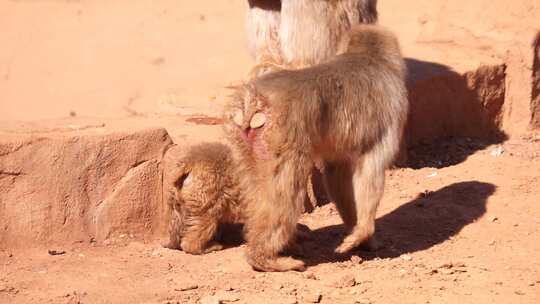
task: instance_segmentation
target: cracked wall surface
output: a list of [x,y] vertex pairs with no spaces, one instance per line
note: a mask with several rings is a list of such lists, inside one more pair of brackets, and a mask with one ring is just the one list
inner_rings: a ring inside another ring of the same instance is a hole
[[0,247],[83,241],[102,241],[113,235],[128,232],[145,239],[159,232],[158,222],[163,210],[162,201],[160,163],[163,155],[172,142],[165,129],[148,129],[131,132],[123,131],[45,133],[0,135]]

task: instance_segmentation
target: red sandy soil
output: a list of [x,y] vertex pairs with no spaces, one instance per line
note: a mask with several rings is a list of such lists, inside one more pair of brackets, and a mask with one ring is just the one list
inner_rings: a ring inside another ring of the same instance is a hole
[[[538,303],[540,296],[540,196],[540,137],[532,137],[509,141],[501,146],[489,146],[470,155],[463,153],[463,159],[447,159],[451,162],[465,160],[459,164],[440,168],[396,169],[389,172],[386,192],[378,214],[377,233],[383,247],[375,252],[355,251],[350,255],[338,256],[332,252],[342,236],[340,219],[331,203],[303,216],[301,222],[312,228],[311,238],[303,242],[304,258],[309,266],[307,272],[261,273],[253,271],[244,260],[244,247],[238,229],[228,229],[223,238],[229,249],[201,256],[188,255],[180,251],[164,249],[156,243],[145,244],[132,240],[126,235],[103,246],[76,243],[65,247],[0,252],[0,303],[219,303],[373,303]],[[449,143],[436,153],[444,154],[444,150],[470,151],[478,143],[466,141],[462,143]],[[66,251],[61,255],[49,255],[48,250]]]
[[[421,169],[396,169],[388,172],[387,189],[379,210],[377,233],[383,247],[375,252],[355,251],[351,255],[339,256],[332,252],[342,236],[339,216],[330,203],[303,217],[301,221],[312,229],[311,238],[303,243],[304,258],[309,266],[305,273],[257,273],[249,267],[243,256],[244,246],[238,232],[234,229],[223,235],[230,248],[200,257],[162,248],[157,243],[140,243],[127,234],[104,245],[76,243],[58,248],[37,248],[0,251],[0,303],[249,303],[540,303],[540,136],[532,136],[511,139],[500,146],[488,146],[472,141],[442,143],[436,147],[426,147],[420,155],[411,155]],[[0,4],[0,112],[4,121],[64,118],[70,116],[119,118],[138,116],[154,119],[149,113],[168,113],[217,115],[224,85],[243,77],[251,62],[244,47],[243,17],[244,1],[231,0],[207,1],[160,1],[158,6],[143,0],[126,5],[119,1],[7,1]],[[411,27],[425,19],[420,12],[409,19],[403,7],[381,8],[381,20],[395,21],[393,28]],[[403,12],[403,17],[388,17],[390,12]],[[194,117],[192,122],[219,123]],[[399,5],[400,1],[388,1],[386,6]],[[435,18],[442,18],[447,14],[439,10]],[[405,53],[418,50],[404,45]],[[519,16],[512,15],[511,21],[521,22]],[[61,255],[50,255],[47,250],[56,250]],[[486,9],[494,9],[485,1],[476,1],[486,5]],[[430,31],[439,35],[441,29],[435,28]],[[499,37],[496,30],[485,32]]]

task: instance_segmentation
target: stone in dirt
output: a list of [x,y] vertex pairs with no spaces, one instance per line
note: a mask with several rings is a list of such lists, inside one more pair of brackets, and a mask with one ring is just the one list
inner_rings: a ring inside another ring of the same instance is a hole
[[193,290],[198,288],[198,285],[194,283],[184,283],[186,284],[181,284],[176,288],[174,289],[181,291],[186,291]]
[[339,285],[341,287],[354,287],[357,283],[355,277],[351,274],[345,274],[341,279]]
[[359,256],[355,255],[352,255],[350,259],[352,263],[356,264],[360,264],[363,263],[363,259]]
[[205,296],[207,297],[203,297],[200,301],[201,304],[220,304],[222,303],[218,297],[214,296]]
[[306,302],[311,303],[320,303],[320,302],[322,298],[322,294],[318,291],[314,292],[311,292],[304,295],[303,298]]

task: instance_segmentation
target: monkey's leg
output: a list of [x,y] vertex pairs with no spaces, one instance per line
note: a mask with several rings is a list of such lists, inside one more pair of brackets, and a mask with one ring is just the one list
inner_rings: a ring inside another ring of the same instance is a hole
[[357,213],[355,203],[353,186],[352,182],[353,174],[350,163],[347,161],[342,161],[338,162],[329,162],[325,163],[324,179],[330,196],[334,202],[339,213],[344,223],[347,232],[350,232],[357,222]]
[[371,238],[375,230],[375,219],[378,206],[383,194],[385,177],[385,169],[376,152],[371,152],[358,159],[354,167],[353,182],[354,196],[356,203],[356,214],[357,222],[350,233],[336,250],[335,252],[344,253],[367,241],[370,247],[369,241],[373,243],[372,245],[375,246],[375,240]]
[[214,251],[220,250],[223,248],[221,244],[219,244],[213,240],[217,231],[218,225],[217,220],[211,219],[201,219],[195,222],[198,222],[198,224],[194,226],[188,228],[185,234],[182,239],[181,244],[181,249],[187,253],[194,254],[201,254],[208,253]]
[[301,164],[293,161],[280,164],[278,172],[265,175],[271,177],[254,195],[253,200],[256,204],[251,211],[246,223],[247,257],[248,262],[253,268],[263,271],[283,271],[296,270],[303,271],[305,267],[302,261],[289,257],[282,257],[278,255],[294,241],[297,221],[303,209],[303,201],[305,197],[307,175],[298,171],[304,170]]

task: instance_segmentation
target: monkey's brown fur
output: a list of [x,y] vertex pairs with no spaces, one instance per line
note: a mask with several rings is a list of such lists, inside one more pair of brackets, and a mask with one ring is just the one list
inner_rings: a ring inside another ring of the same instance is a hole
[[[383,193],[385,169],[392,163],[398,150],[408,109],[407,93],[404,82],[405,68],[397,40],[394,35],[379,27],[358,25],[352,28],[347,51],[326,63],[299,70],[287,70],[267,74],[238,87],[225,112],[226,132],[238,157],[240,182],[247,208],[246,220],[247,260],[254,268],[265,271],[282,271],[305,268],[302,261],[279,255],[283,248],[294,241],[296,223],[301,212],[306,189],[306,181],[314,160],[324,160],[325,182],[349,233],[336,250],[341,253],[348,251],[368,240],[374,232],[376,210]],[[258,128],[249,127],[255,113],[263,113],[266,118],[264,125]]]
[[164,246],[173,249],[179,249],[192,254],[201,254],[221,249],[222,245],[216,242],[215,238],[219,225],[225,223],[237,223],[243,220],[243,208],[241,204],[238,182],[234,175],[235,171],[231,150],[226,145],[219,143],[203,143],[190,147],[177,162],[172,178],[166,180],[169,184],[168,203],[172,212],[169,229],[170,241]]
[[294,69],[307,67],[324,62],[346,50],[349,30],[353,26],[360,23],[373,23],[377,22],[376,0],[248,0],[249,6],[246,19],[246,27],[248,47],[256,62],[250,73],[250,78],[272,71],[284,69]]

